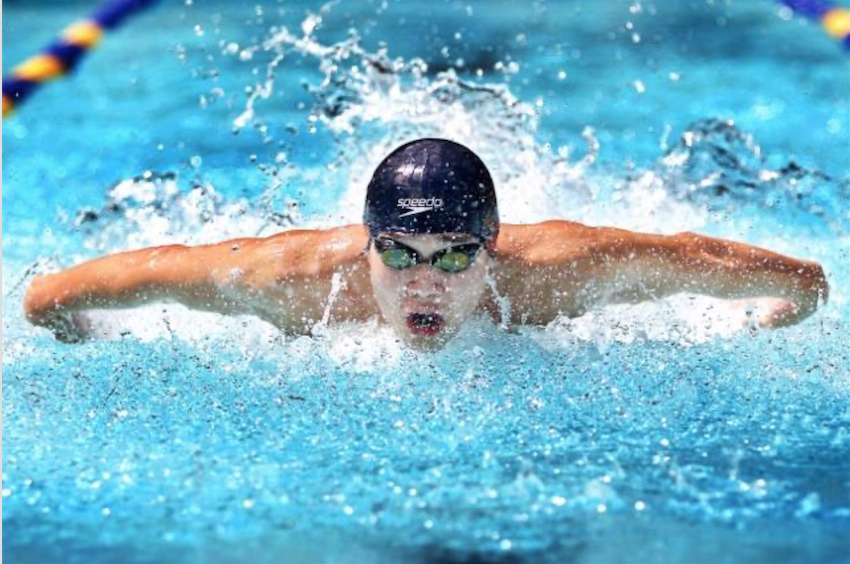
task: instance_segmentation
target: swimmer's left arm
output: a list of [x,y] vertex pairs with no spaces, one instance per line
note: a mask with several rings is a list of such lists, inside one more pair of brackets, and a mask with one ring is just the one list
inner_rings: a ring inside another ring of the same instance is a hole
[[689,233],[682,233],[670,236],[635,233],[607,228],[600,238],[600,255],[609,257],[600,272],[607,275],[614,291],[609,297],[609,301],[631,303],[682,293],[692,293],[727,299],[754,298],[773,298],[771,314],[761,319],[761,325],[777,327],[795,324],[814,313],[819,304],[827,302],[829,289],[823,269],[819,264],[782,255],[752,245]]
[[669,235],[646,234],[605,227],[591,227],[567,221],[549,221],[534,225],[503,225],[495,251],[505,271],[503,288],[522,315],[535,322],[546,323],[560,315],[579,315],[590,308],[611,303],[637,303],[683,293],[701,294],[725,299],[772,298],[772,313],[762,320],[762,325],[775,327],[794,324],[806,318],[816,310],[820,301],[827,302],[829,289],[823,270],[817,263],[785,256],[751,245],[688,233]]

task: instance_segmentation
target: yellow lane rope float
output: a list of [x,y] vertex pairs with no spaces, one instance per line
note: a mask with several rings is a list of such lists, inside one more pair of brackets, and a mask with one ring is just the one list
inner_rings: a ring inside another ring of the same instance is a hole
[[824,30],[832,37],[841,42],[845,49],[850,50],[850,9],[834,6],[822,0],[781,0],[784,5],[791,9],[794,13],[819,22]]
[[58,38],[41,53],[30,58],[15,68],[9,76],[3,78],[3,90],[2,113],[4,117],[10,114],[14,108],[22,103],[42,84],[71,72],[87,52],[99,43],[104,33],[117,27],[129,16],[153,3],[156,0],[111,0],[98,8],[89,18],[75,22],[63,31]]

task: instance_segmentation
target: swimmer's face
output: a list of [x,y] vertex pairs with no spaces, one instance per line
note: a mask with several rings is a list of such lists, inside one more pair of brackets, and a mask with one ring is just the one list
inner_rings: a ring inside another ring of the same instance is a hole
[[[445,265],[464,264],[465,258],[458,255],[472,251],[479,240],[472,236],[462,234],[420,235],[385,234],[376,238],[370,246],[368,258],[373,291],[383,316],[408,345],[418,349],[431,350],[441,348],[454,335],[477,308],[486,286],[485,279],[491,258],[483,246],[475,255],[468,257],[471,261],[468,267],[458,272],[448,272],[430,263],[429,259],[446,251],[453,253],[443,256]],[[398,251],[394,265],[404,264],[404,259],[409,255],[401,246],[413,249],[422,261],[401,270],[387,265],[380,251],[393,248],[394,242]]]

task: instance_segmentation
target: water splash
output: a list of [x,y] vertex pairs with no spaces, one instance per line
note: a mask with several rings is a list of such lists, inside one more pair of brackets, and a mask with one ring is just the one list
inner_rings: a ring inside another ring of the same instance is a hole
[[259,236],[272,234],[302,222],[297,206],[290,204],[283,213],[276,211],[263,196],[255,202],[244,199],[228,201],[217,193],[212,185],[193,181],[188,190],[175,172],[157,173],[148,171],[139,176],[119,182],[108,190],[104,205],[99,209],[82,209],[64,221],[68,229],[83,232],[86,236],[85,247],[99,253],[166,244],[202,244],[250,235]]
[[[356,32],[352,31],[347,41],[325,46],[313,35],[316,25],[309,25],[309,33],[297,37],[285,28],[274,31],[261,47],[276,54],[267,69],[270,77],[279,59],[289,51],[316,59],[323,78],[319,84],[307,86],[315,100],[310,119],[323,125],[336,136],[341,150],[331,168],[348,171],[348,184],[338,199],[339,214],[333,216],[344,221],[358,221],[368,179],[377,163],[396,146],[418,137],[440,137],[453,139],[470,147],[489,163],[502,200],[513,203],[504,213],[505,222],[548,218],[554,212],[575,215],[592,203],[592,189],[582,182],[582,173],[594,162],[598,145],[591,127],[583,132],[588,145],[587,153],[575,163],[569,162],[566,147],[558,152],[536,142],[539,114],[535,106],[517,100],[505,84],[480,83],[461,79],[452,68],[430,77],[427,64],[420,59],[391,58],[384,47],[373,53],[364,49]],[[254,97],[250,97],[245,111],[253,110]],[[261,116],[256,116],[257,123],[265,125]]]
[[761,213],[790,218],[836,235],[847,234],[850,226],[850,215],[844,204],[850,197],[850,179],[840,181],[816,170],[806,170],[792,161],[777,170],[770,170],[756,140],[749,134],[737,128],[733,121],[710,118],[700,120],[687,127],[676,144],[665,153],[653,171],[645,173],[658,176],[668,191],[677,197],[715,208],[740,213],[753,209]]

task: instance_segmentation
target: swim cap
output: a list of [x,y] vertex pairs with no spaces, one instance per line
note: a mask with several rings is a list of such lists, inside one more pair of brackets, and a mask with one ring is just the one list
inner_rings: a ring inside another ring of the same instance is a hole
[[477,236],[491,245],[499,232],[499,217],[494,185],[488,170],[479,157],[463,145],[443,139],[420,139],[401,146],[382,161],[375,171],[367,189],[364,220],[373,238],[381,233],[396,232],[424,234],[429,233],[463,233]]

